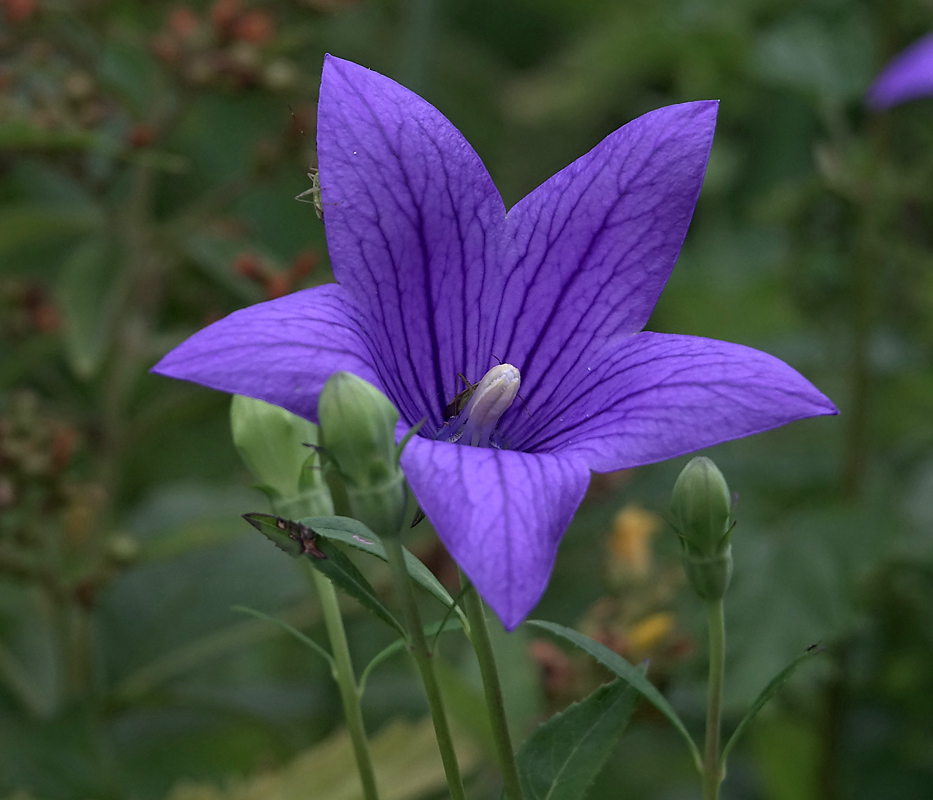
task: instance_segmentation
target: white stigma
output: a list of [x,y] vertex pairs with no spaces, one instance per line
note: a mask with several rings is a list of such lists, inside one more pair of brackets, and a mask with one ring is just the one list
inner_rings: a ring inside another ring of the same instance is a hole
[[465,410],[465,418],[463,435],[464,442],[474,446],[486,447],[490,445],[490,439],[501,417],[510,407],[518,394],[521,378],[519,370],[511,364],[500,364],[489,370],[477,385]]

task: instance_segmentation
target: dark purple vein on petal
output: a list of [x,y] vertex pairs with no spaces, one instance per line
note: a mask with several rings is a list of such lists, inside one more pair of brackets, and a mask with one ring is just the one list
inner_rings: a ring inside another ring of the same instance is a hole
[[[402,311],[404,307],[403,295],[399,281],[399,266],[389,244],[389,238],[376,217],[376,225],[385,244],[385,248],[393,268],[395,279],[395,294],[398,301],[399,319],[406,343],[405,350],[412,380],[407,383],[414,383],[415,387],[404,385],[401,389],[410,398],[412,387],[416,389],[422,400],[422,409],[434,418],[439,404],[430,400],[411,355],[413,351],[407,325]],[[406,178],[405,187],[418,215],[418,221],[421,221],[411,182],[408,178],[400,153],[390,138],[384,126],[367,98],[345,80],[345,82],[369,112],[375,128],[380,134],[388,149],[397,159],[399,169]],[[408,218],[407,211],[393,192],[389,192],[399,210]],[[418,224],[418,236],[423,248],[423,228]],[[374,209],[378,212],[378,205],[367,188]],[[393,359],[398,367],[397,348],[393,347]],[[391,342],[389,329],[384,325],[387,338]],[[440,420],[436,418],[431,421],[439,428]],[[421,415],[412,415],[413,420]],[[379,285],[378,281],[374,281],[375,286]],[[414,403],[416,410],[419,403]],[[361,185],[366,186],[365,179]]]

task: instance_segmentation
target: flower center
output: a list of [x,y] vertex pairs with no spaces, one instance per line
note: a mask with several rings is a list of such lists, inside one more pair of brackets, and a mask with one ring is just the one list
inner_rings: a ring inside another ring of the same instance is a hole
[[468,403],[465,408],[452,423],[453,432],[448,441],[483,447],[493,446],[490,441],[500,419],[513,403],[519,391],[521,380],[520,371],[511,364],[500,364],[489,370],[474,388]]

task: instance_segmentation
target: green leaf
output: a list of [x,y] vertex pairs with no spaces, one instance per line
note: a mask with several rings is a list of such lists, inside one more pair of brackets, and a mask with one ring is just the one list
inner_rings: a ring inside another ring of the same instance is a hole
[[103,138],[95,132],[80,130],[47,130],[26,120],[11,120],[0,124],[0,149],[33,150],[77,150],[88,149],[99,145]]
[[33,276],[38,268],[45,269],[47,265],[60,263],[63,250],[73,245],[75,239],[100,231],[104,223],[104,217],[100,210],[93,206],[78,206],[61,204],[49,205],[26,203],[14,205],[7,204],[0,211],[0,271],[4,276],[29,274]]
[[809,647],[786,667],[767,684],[738,725],[722,751],[721,763],[724,764],[729,753],[734,746],[745,729],[758,712],[778,690],[783,684],[798,668],[803,662],[822,652],[823,648],[814,645]]
[[469,629],[466,625],[466,619],[460,605],[461,600],[467,590],[472,585],[466,580],[462,578],[463,584],[456,598],[453,599],[453,605],[448,608],[443,617],[438,624],[434,638],[430,645],[432,651],[436,649],[439,636],[445,631],[445,626],[451,615],[455,611],[459,612],[460,618],[458,622],[458,627],[465,629],[469,636]]
[[[373,670],[394,655],[404,650],[408,644],[405,640],[396,640],[381,651],[371,660],[364,670],[359,681],[359,693],[363,694],[369,676]],[[462,624],[460,620],[454,620],[447,624],[447,616],[441,621],[424,626],[425,638],[435,637],[435,641],[440,635],[462,629]]]
[[[385,550],[378,537],[362,523],[350,517],[326,517],[304,518],[299,522],[315,531],[319,536],[343,543],[387,562],[388,558]],[[463,611],[429,569],[409,551],[404,550],[407,571],[414,581],[443,604],[447,609],[452,608],[461,619],[464,630],[469,631],[469,625]]]
[[124,263],[110,242],[101,237],[93,237],[77,247],[63,265],[57,284],[57,294],[64,320],[64,343],[70,364],[77,377],[87,380],[96,374],[113,339],[113,329],[120,298],[125,282],[120,270]]
[[524,743],[517,755],[517,765],[525,800],[582,800],[592,782],[600,771],[621,737],[639,699],[639,693],[621,677],[600,687],[587,697],[555,715],[538,727]]
[[872,57],[872,30],[860,16],[852,16],[825,23],[815,17],[797,16],[776,24],[763,32],[754,44],[755,55],[753,68],[759,77],[772,84],[790,87],[822,98],[843,101],[860,98],[876,67]]
[[118,96],[124,105],[135,112],[137,116],[144,116],[146,111],[156,105],[159,89],[159,70],[154,59],[142,41],[128,40],[124,41],[108,38],[103,41],[97,54],[98,58],[96,74],[105,90]]
[[667,718],[684,739],[688,746],[698,769],[701,769],[702,760],[699,750],[683,723],[663,695],[651,684],[640,670],[625,659],[607,647],[572,629],[550,622],[538,620],[527,620],[528,624],[544,629],[583,650],[616,675],[623,679],[653,705],[661,714]]
[[66,697],[65,683],[66,665],[54,618],[42,593],[34,583],[5,581],[0,584],[0,685],[21,704],[33,724],[41,719],[50,720],[60,714]]
[[243,606],[234,606],[233,610],[250,615],[258,619],[270,622],[278,626],[326,660],[334,671],[335,668],[335,661],[331,654],[315,641],[298,630],[286,622],[251,608]]
[[267,514],[251,513],[242,516],[281,549],[295,557],[307,556],[312,566],[326,576],[339,588],[354,598],[374,614],[399,632],[402,637],[406,637],[405,630],[399,621],[383,603],[372,586],[345,554],[328,538],[300,523]]
[[179,248],[207,278],[245,303],[253,303],[262,299],[262,293],[256,283],[238,275],[230,267],[237,256],[245,252],[253,253],[264,262],[277,269],[281,266],[270,253],[259,244],[241,239],[222,236],[201,230],[189,231],[186,227],[178,226],[172,243]]

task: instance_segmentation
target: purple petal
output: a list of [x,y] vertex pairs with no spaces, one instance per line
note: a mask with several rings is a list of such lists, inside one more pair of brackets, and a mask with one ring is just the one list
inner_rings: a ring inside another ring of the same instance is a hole
[[317,397],[329,376],[337,370],[350,371],[381,388],[357,322],[358,314],[342,288],[335,284],[301,291],[237,311],[201,330],[166,355],[152,370],[159,374],[190,381],[215,389],[262,399],[316,422]]
[[456,392],[457,371],[477,374],[481,352],[484,372],[491,346],[488,316],[495,313],[494,298],[501,296],[501,281],[484,264],[493,262],[496,232],[506,217],[503,203],[482,162],[460,133],[431,105],[392,80],[350,62],[328,56],[323,70],[318,119],[318,153],[328,245],[335,275],[364,315],[363,324],[371,341],[376,368],[391,398],[411,423],[428,415],[428,429],[442,426],[442,410]]
[[765,431],[802,418],[838,413],[834,405],[799,373],[774,356],[740,345],[697,337],[644,332],[614,344],[604,355],[580,366],[565,380],[571,388],[541,421],[526,418],[513,428],[512,435],[521,437],[512,445],[531,452],[557,453],[579,457],[594,471],[610,471],[664,460],[732,439]]
[[537,455],[444,443],[414,437],[403,452],[402,465],[415,496],[436,529],[445,546],[508,630],[517,626],[538,602],[546,587],[561,538],[584,495],[589,481],[589,469],[578,459],[554,455]]
[[607,337],[640,331],[647,321],[677,259],[697,201],[710,152],[718,105],[714,100],[665,107],[642,116],[608,136],[598,146],[544,183],[508,213],[509,250],[502,256],[508,277],[499,314],[493,353],[522,371],[523,397],[532,415],[552,401],[564,376],[576,362],[602,349]]
[[907,101],[933,94],[933,33],[910,46],[891,61],[873,82],[866,95],[866,104],[874,110],[882,110]]

